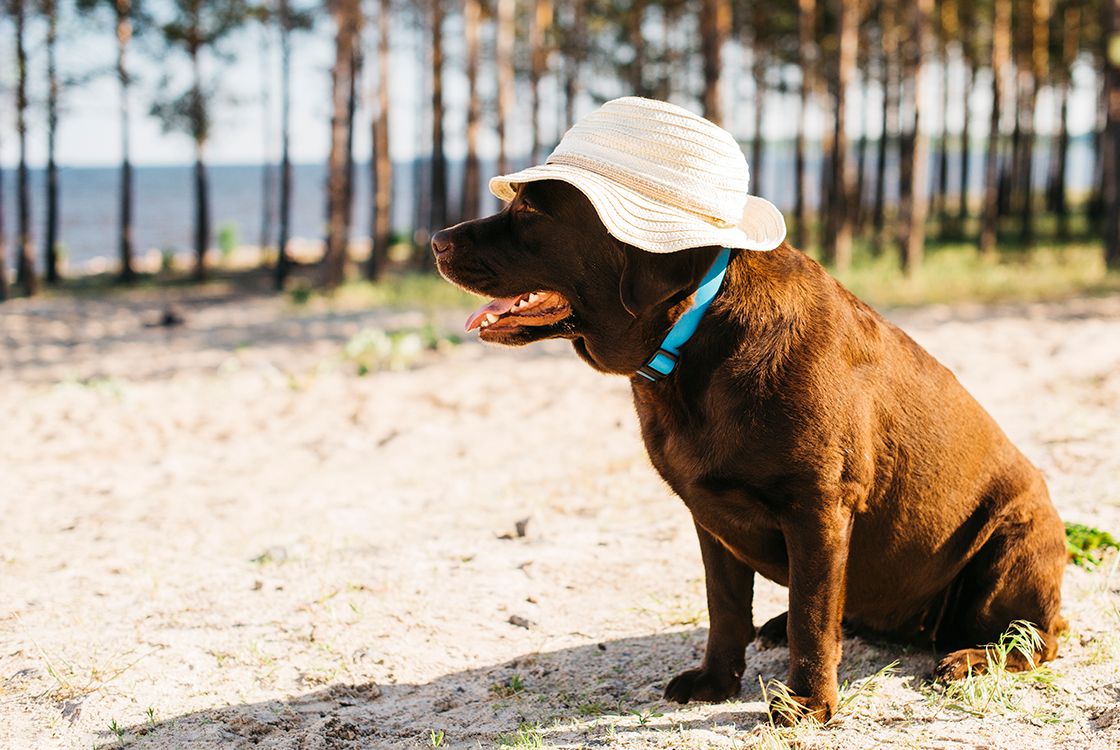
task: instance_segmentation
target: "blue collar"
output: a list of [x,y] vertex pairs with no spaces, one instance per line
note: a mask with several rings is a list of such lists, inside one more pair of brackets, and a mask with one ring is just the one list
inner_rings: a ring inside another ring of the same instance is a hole
[[645,365],[638,370],[639,374],[652,381],[660,380],[669,375],[677,364],[679,348],[684,345],[695,332],[701,319],[721,287],[730,257],[730,248],[723,248],[703,279],[695,295],[694,303],[677,321],[666,336],[658,350]]

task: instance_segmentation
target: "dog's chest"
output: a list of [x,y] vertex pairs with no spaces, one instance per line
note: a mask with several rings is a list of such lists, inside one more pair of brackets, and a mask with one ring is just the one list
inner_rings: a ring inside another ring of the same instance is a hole
[[704,419],[700,415],[682,416],[679,411],[653,404],[634,394],[643,437],[651,463],[673,490],[684,502],[697,522],[720,540],[732,553],[767,577],[782,583],[787,576],[788,559],[780,522],[774,507],[775,499],[763,491],[744,460],[749,436],[720,419]]

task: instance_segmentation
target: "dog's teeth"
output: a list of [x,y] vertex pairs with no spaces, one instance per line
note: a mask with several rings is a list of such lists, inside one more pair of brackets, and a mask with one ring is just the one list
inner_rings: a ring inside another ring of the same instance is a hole
[[525,299],[521,299],[515,306],[517,309],[521,309],[529,305],[529,301]]
[[493,323],[499,319],[499,316],[491,313],[486,314],[486,324]]
[[540,297],[540,293],[531,293],[528,298],[529,303],[535,303]]

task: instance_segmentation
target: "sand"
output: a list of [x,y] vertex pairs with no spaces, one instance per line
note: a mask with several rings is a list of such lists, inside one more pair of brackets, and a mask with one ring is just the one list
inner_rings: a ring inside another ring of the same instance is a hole
[[[14,300],[0,310],[0,748],[273,748],[512,747],[1120,748],[1120,578],[1111,556],[1096,571],[1067,567],[1063,608],[1073,627],[1051,669],[969,702],[930,683],[934,655],[897,644],[849,637],[840,674],[846,706],[828,727],[770,728],[761,686],[786,678],[788,653],[749,647],[742,695],[728,703],[679,706],[659,700],[666,679],[700,660],[706,636],[703,572],[689,514],[651,470],[641,445],[626,380],[594,374],[560,341],[515,351],[447,343],[363,375],[344,347],[361,331],[455,330],[466,314],[294,307],[285,297],[190,291],[138,292],[110,299]],[[1120,296],[1048,304],[890,311],[890,316],[953,371],[1045,474],[1062,518],[1120,534]],[[757,587],[756,622],[785,610],[785,590],[762,581]],[[182,324],[157,325],[170,304]],[[398,351],[420,341],[398,337]]]

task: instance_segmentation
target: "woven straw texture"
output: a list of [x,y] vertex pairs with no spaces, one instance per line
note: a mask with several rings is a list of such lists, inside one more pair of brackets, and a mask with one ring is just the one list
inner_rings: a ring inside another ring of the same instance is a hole
[[787,232],[781,212],[768,201],[748,194],[749,170],[743,153],[731,135],[711,122],[673,104],[635,97],[626,97],[608,102],[576,124],[568,131],[544,164],[490,180],[490,191],[503,200],[512,201],[518,184],[554,178],[574,185],[588,197],[609,232],[619,240],[651,252],[666,253],[688,248],[714,245],[751,250],[770,250],[781,244]]

